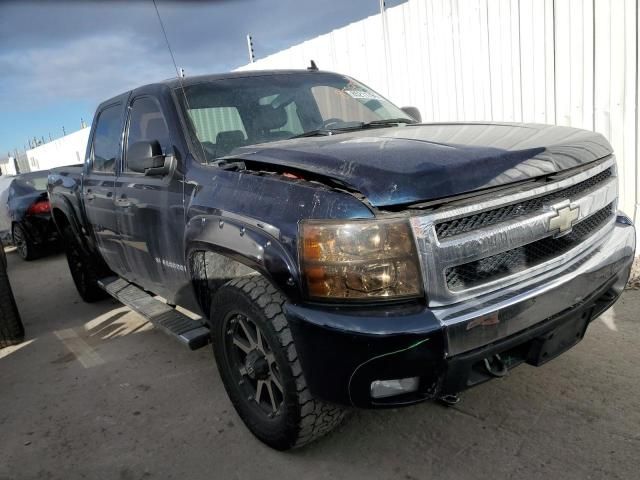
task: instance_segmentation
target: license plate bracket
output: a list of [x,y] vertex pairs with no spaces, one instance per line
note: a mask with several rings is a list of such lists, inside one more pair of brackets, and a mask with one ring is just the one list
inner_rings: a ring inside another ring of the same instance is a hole
[[573,347],[583,339],[589,322],[590,315],[590,311],[583,311],[571,318],[552,330],[541,336],[533,340],[532,344],[527,357],[527,363],[531,365],[538,366],[542,365]]

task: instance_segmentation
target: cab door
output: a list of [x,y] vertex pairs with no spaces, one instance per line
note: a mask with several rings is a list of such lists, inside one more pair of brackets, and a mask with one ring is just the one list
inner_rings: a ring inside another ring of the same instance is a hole
[[125,270],[122,245],[119,238],[116,213],[114,204],[115,192],[116,169],[121,156],[121,140],[123,131],[125,98],[100,108],[96,115],[90,143],[87,149],[88,159],[82,185],[82,191],[86,217],[91,226],[95,241],[100,252],[107,265],[115,272],[122,275]]
[[[183,198],[183,176],[175,155],[174,146],[163,108],[156,97],[148,94],[134,94],[130,100],[121,171],[117,179],[115,204],[118,218],[118,226],[128,268],[127,277],[144,288],[161,295],[171,302],[178,288],[185,284],[186,272],[184,261],[183,233],[185,226]],[[173,160],[175,168],[165,173],[136,172],[129,168],[128,157],[132,145],[142,142],[158,142],[163,157]]]

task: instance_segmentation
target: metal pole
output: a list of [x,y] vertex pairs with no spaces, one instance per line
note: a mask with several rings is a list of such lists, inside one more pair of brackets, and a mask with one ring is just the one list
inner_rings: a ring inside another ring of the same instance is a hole
[[385,0],[379,0],[380,12],[382,24],[384,49],[386,81],[387,91],[386,93],[388,97],[391,94],[390,89],[391,85],[390,76],[390,71],[391,67],[390,64],[389,41],[387,20],[386,13],[386,9]]
[[14,166],[15,173],[18,174],[20,173],[19,163],[18,162],[18,151],[19,150],[15,149]]
[[246,37],[248,50],[249,59],[250,63],[254,63],[255,59],[255,56],[253,46],[252,36],[248,33]]

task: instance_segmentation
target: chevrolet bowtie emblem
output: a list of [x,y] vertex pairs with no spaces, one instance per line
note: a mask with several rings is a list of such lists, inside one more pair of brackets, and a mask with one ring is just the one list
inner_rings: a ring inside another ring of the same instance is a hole
[[574,222],[579,218],[580,210],[577,206],[572,208],[570,205],[562,208],[554,208],[556,215],[550,218],[548,229],[551,232],[557,231],[557,235],[569,233],[572,229]]

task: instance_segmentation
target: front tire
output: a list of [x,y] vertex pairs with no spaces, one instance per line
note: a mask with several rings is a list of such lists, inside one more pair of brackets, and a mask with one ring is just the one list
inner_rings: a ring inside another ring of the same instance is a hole
[[78,240],[70,226],[66,225],[63,230],[63,237],[65,241],[65,251],[72,278],[79,294],[84,301],[88,303],[92,303],[105,298],[109,295],[98,286],[98,281],[101,276],[94,260],[87,255],[81,247]]
[[344,408],[315,399],[308,390],[288,324],[283,312],[284,298],[264,277],[250,276],[233,280],[220,288],[213,299],[211,312],[213,349],[220,374],[228,394],[239,415],[252,433],[260,440],[271,447],[281,451],[302,446],[328,433],[341,423],[345,414]]

